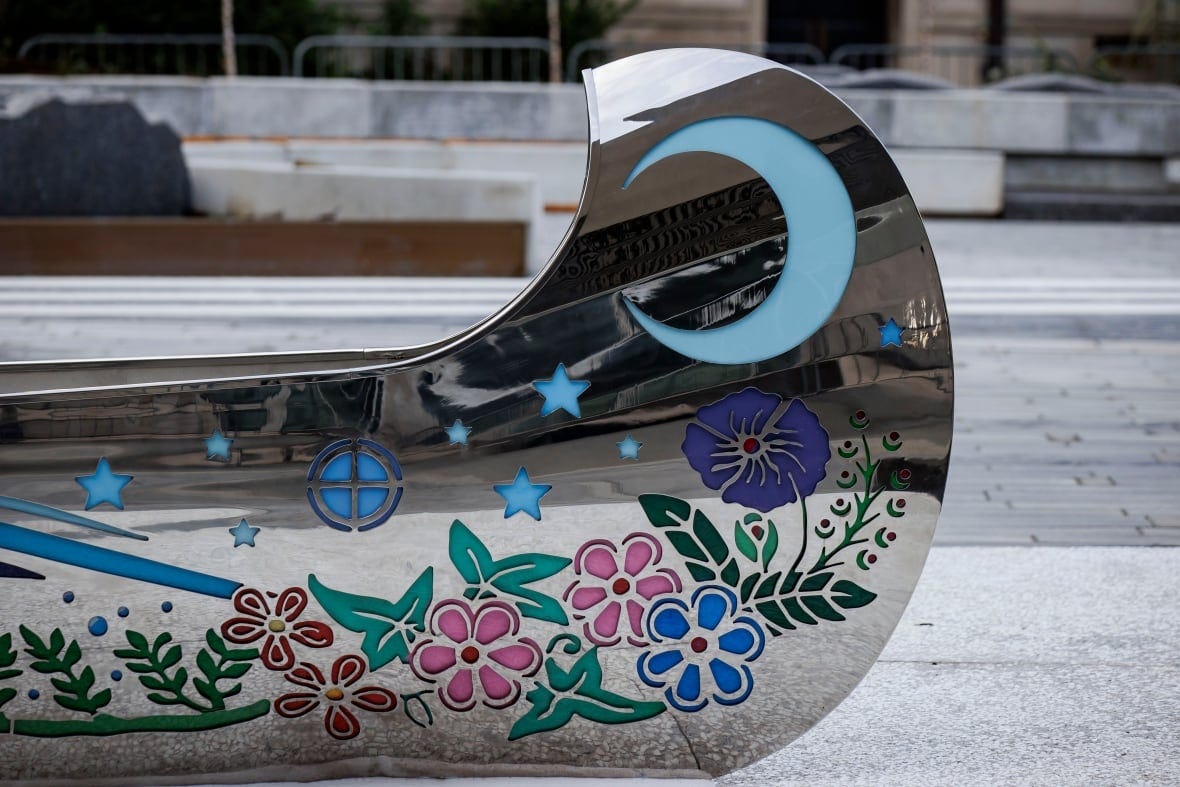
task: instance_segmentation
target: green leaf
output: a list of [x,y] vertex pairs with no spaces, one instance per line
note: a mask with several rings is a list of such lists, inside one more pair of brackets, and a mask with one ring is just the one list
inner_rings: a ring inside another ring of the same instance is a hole
[[773,521],[767,520],[768,529],[766,537],[762,550],[762,563],[764,569],[768,568],[769,563],[776,553],[779,545],[779,538],[777,528]]
[[152,675],[144,675],[139,679],[142,686],[150,690],[157,691],[166,691],[170,690],[170,686],[161,679]]
[[755,598],[759,599],[768,597],[775,593],[778,581],[781,576],[781,572],[776,572],[767,576],[759,585],[755,594]]
[[666,531],[666,537],[679,554],[688,560],[707,561],[708,557],[705,552],[691,535],[685,532],[677,530]]
[[[134,630],[127,630],[125,635],[129,643],[137,652],[146,656],[150,651],[148,641],[144,635]],[[121,655],[120,658],[126,658]]]
[[21,675],[23,672],[19,669],[4,669],[0,671],[0,680],[6,680]]
[[698,509],[693,518],[693,532],[699,542],[708,552],[714,563],[719,566],[729,557],[729,550],[724,540],[717,529],[704,513]]
[[875,593],[861,587],[849,580],[840,580],[833,584],[830,591],[833,602],[844,609],[860,608],[869,604],[877,597]]
[[46,643],[42,640],[30,629],[23,625],[19,625],[19,630],[23,638],[28,646],[27,651],[30,655],[40,659],[51,658],[57,651],[50,651]]
[[211,680],[215,680],[219,672],[217,666],[208,651],[203,649],[198,652],[196,659],[197,666],[206,677]]
[[695,580],[699,582],[706,582],[711,581],[716,578],[715,572],[710,568],[702,564],[693,562],[687,562],[686,567]]
[[622,724],[651,718],[666,710],[664,703],[638,700],[610,692],[602,687],[602,671],[596,646],[582,654],[566,671],[551,657],[546,660],[545,671],[549,686],[539,682],[526,695],[526,699],[532,706],[529,712],[515,723],[509,732],[509,740],[516,740],[534,734],[560,728],[576,716],[598,723],[609,724]]
[[459,520],[454,520],[450,532],[449,553],[456,568],[468,583],[477,586],[464,593],[469,599],[475,596],[469,591],[488,585],[506,595],[515,597],[515,604],[523,616],[563,625],[568,625],[568,618],[561,604],[553,597],[526,586],[546,579],[560,572],[572,562],[569,558],[537,553],[517,554],[496,561],[477,536]]
[[804,610],[800,604],[798,598],[783,598],[782,603],[783,608],[790,617],[796,621],[808,625],[815,625],[819,622]]
[[820,591],[824,588],[833,576],[833,572],[827,572],[811,576],[805,579],[799,589],[801,593],[812,593]]
[[740,590],[740,597],[743,604],[748,602],[761,576],[760,574],[751,574],[745,578],[742,582]]
[[86,695],[94,685],[95,681],[95,675],[93,669],[87,665],[83,670],[76,682],[77,690],[78,694]]
[[428,566],[396,603],[373,597],[352,594],[328,588],[313,575],[308,576],[308,586],[320,604],[336,622],[345,628],[365,635],[361,647],[368,660],[370,669],[377,670],[395,660],[407,662],[414,631],[421,632],[425,630],[425,618],[433,597],[433,568]]
[[732,587],[736,587],[741,577],[739,568],[736,559],[731,558],[730,560],[721,571],[719,577],[724,583]]
[[1,707],[13,699],[17,696],[17,690],[10,688],[0,688],[0,707]]
[[0,636],[0,668],[8,667],[15,663],[18,654],[12,648],[12,636],[9,632]]
[[63,663],[68,667],[72,667],[80,661],[82,655],[80,646],[76,640],[72,640],[69,644],[62,659]]
[[159,662],[159,668],[164,669],[170,668],[180,662],[182,655],[182,648],[178,645],[174,645],[166,651]]
[[672,527],[680,527],[688,522],[691,512],[691,505],[686,501],[668,496],[656,494],[645,494],[639,496],[638,500],[649,520],[657,528]]
[[53,653],[59,653],[65,645],[65,641],[64,636],[60,628],[55,628],[51,633],[49,646]]
[[226,679],[236,679],[245,675],[251,668],[251,664],[242,662],[238,662],[223,666],[219,674]]
[[735,545],[740,553],[748,559],[755,562],[758,558],[758,550],[757,546],[753,540],[746,532],[739,521],[735,521],[734,530],[734,539]]
[[795,628],[784,612],[782,607],[774,600],[758,602],[754,607],[761,615],[774,624],[785,630],[790,630]]
[[801,596],[802,603],[813,613],[818,617],[827,620],[837,622],[847,619],[833,608],[829,602],[821,595],[816,594],[814,595],[805,595]]

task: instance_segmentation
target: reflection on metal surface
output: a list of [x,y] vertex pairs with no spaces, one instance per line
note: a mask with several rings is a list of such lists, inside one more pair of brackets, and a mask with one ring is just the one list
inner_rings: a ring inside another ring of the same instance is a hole
[[[631,57],[587,74],[591,148],[583,200],[568,236],[538,279],[499,312],[451,339],[419,347],[320,354],[9,365],[0,370],[0,490],[9,522],[0,522],[0,576],[5,598],[0,637],[0,777],[57,780],[134,777],[200,781],[204,775],[281,765],[294,774],[726,773],[791,742],[839,702],[872,665],[904,608],[924,562],[941,503],[950,444],[953,385],[949,331],[935,263],[919,215],[886,151],[852,111],[814,82],[774,63],[732,52],[669,50]],[[719,126],[768,130],[762,142],[712,134]],[[93,481],[82,500],[75,478]]]

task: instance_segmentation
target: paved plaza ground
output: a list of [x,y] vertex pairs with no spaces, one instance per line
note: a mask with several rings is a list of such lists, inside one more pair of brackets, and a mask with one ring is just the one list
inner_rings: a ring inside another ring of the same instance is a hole
[[[1180,225],[932,221],[927,224],[945,283],[955,351],[956,431],[944,511],[925,573],[896,634],[862,684],[820,724],[787,749],[719,781],[728,787],[768,784],[1180,784],[1180,549],[1180,497]],[[0,360],[393,346],[424,341],[463,328],[509,300],[523,280],[301,281],[57,280],[0,278],[7,296],[0,310]]]

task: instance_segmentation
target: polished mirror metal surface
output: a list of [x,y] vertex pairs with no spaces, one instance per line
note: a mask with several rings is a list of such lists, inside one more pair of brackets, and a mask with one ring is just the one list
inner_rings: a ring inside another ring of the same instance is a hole
[[953,385],[949,329],[934,257],[915,205],[884,147],[853,112],[810,78],[754,56],[707,50],[667,50],[634,56],[587,73],[591,145],[583,199],[568,235],[546,268],[513,302],[462,334],[426,346],[333,353],[5,365],[0,372],[0,776],[7,780],[191,781],[228,772],[241,779],[350,774],[724,774],[786,745],[833,708],[872,666],[908,601],[926,556],[940,508],[951,441]]

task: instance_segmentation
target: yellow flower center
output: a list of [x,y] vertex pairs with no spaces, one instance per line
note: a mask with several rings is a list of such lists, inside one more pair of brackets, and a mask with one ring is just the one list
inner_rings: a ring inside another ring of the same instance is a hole
[[268,622],[268,629],[273,632],[281,632],[286,629],[286,625],[284,621],[280,619],[273,619]]
[[332,687],[325,692],[326,698],[333,701],[338,701],[343,699],[344,695],[343,691],[336,687]]

